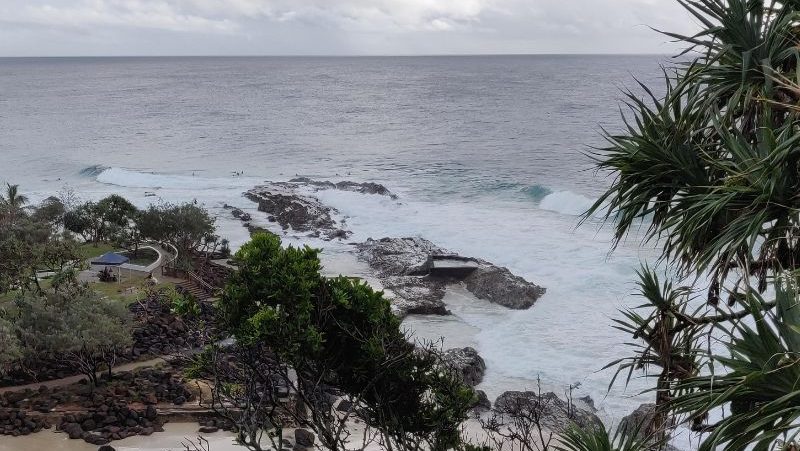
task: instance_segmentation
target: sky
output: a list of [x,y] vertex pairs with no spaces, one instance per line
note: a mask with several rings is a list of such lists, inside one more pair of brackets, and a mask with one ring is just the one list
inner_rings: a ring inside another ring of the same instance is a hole
[[649,27],[690,34],[697,26],[674,0],[0,0],[0,56],[213,55],[400,55],[586,53],[674,53],[679,47]]

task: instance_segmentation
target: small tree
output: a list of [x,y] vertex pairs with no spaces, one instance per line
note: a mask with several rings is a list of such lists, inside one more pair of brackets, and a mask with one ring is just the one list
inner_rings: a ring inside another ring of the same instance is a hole
[[169,204],[151,205],[140,213],[136,218],[138,230],[142,237],[161,242],[167,242],[173,244],[178,249],[179,257],[184,264],[188,264],[193,253],[206,242],[216,241],[214,234],[215,230],[215,219],[202,207],[189,203],[177,205]]
[[[286,409],[298,423],[314,430],[325,448],[343,450],[347,439],[347,421],[357,416],[379,431],[389,448],[417,449],[424,444],[432,449],[443,450],[459,445],[460,426],[473,399],[473,392],[453,373],[444,369],[433,352],[417,350],[400,330],[400,321],[391,312],[388,301],[365,284],[341,277],[329,281],[320,275],[319,251],[308,248],[282,248],[278,238],[270,234],[257,234],[234,256],[239,269],[231,278],[220,304],[223,323],[234,336],[240,349],[231,365],[237,376],[232,380],[215,365],[215,392],[227,396],[241,396],[234,405],[250,407],[250,411],[236,421],[241,431],[259,432],[280,429],[281,420],[272,408],[282,385],[296,400],[298,408]],[[337,411],[333,403],[339,396],[348,399],[348,407]],[[256,438],[242,442],[253,450],[261,449]],[[245,425],[241,418],[252,421]]]
[[88,289],[79,289],[42,295],[28,294],[17,303],[18,316],[15,320],[19,332],[19,338],[26,356],[29,360],[44,359],[55,359],[85,375],[94,386],[98,383],[97,373],[105,364],[110,380],[112,369],[119,354],[132,343],[130,315],[126,307],[120,303],[104,299]]
[[22,350],[15,331],[11,323],[0,317],[0,376],[4,375],[10,368],[22,358]]

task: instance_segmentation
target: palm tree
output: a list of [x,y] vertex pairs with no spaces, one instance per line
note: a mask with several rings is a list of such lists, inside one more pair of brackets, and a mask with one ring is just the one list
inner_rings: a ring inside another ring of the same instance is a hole
[[[694,36],[664,33],[688,46],[672,66],[664,69],[664,95],[641,83],[644,98],[631,90],[625,99],[630,111],[623,133],[606,135],[608,145],[592,153],[600,171],[614,175],[611,185],[583,219],[590,220],[595,212],[606,211],[606,219],[614,222],[615,245],[644,225],[645,240],[661,245],[661,264],[690,284],[685,293],[675,296],[669,284],[661,287],[642,277],[646,314],[629,311],[617,325],[640,343],[635,356],[614,362],[626,371],[654,365],[660,369],[654,392],[663,412],[705,434],[701,449],[767,449],[782,440],[791,441],[800,430],[800,340],[796,335],[800,327],[800,316],[789,307],[800,300],[795,291],[800,276],[800,87],[800,0],[678,0],[695,18],[702,29]],[[724,352],[701,351],[696,343],[713,339],[725,341]],[[708,303],[697,305],[689,294],[704,290]],[[707,425],[710,412],[723,414],[723,420]],[[763,297],[770,285],[777,296],[771,301]]]
[[0,208],[2,208],[4,215],[9,222],[13,223],[15,219],[20,213],[29,201],[26,195],[19,194],[19,185],[13,185],[7,182],[6,192],[4,196],[0,194]]

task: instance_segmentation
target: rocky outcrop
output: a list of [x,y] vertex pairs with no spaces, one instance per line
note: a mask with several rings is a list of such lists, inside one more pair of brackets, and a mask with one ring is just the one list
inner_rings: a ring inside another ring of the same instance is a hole
[[332,216],[338,213],[335,209],[326,206],[313,196],[301,194],[296,191],[296,185],[289,183],[272,183],[253,188],[245,193],[245,197],[258,204],[258,210],[268,214],[268,220],[278,223],[284,230],[291,229],[298,232],[305,232],[328,240],[347,237],[351,234],[334,220]]
[[465,384],[473,387],[479,384],[483,379],[486,367],[485,362],[475,349],[471,347],[457,348],[446,350],[442,356],[444,363],[458,373],[462,378]]
[[425,239],[417,237],[408,237],[404,238],[382,238],[378,240],[370,239],[363,243],[357,245],[359,257],[366,262],[382,277],[393,276],[424,275],[429,272],[429,259],[431,255],[448,253],[446,250]]
[[332,182],[330,181],[318,181],[305,177],[299,177],[289,180],[289,183],[311,187],[316,190],[337,189],[335,190],[350,191],[365,194],[373,194],[386,196],[396,200],[398,197],[381,184],[366,182],[360,183],[349,181]]
[[504,393],[497,398],[494,404],[493,410],[498,420],[502,422],[508,422],[516,416],[539,417],[542,426],[557,432],[562,432],[568,429],[572,424],[581,428],[604,427],[602,422],[591,407],[586,403],[570,404],[560,398],[554,393],[550,392],[539,395],[535,392],[529,391],[510,391]]
[[[414,290],[399,290],[395,294],[404,307],[397,310],[407,312],[414,309],[407,306],[419,305],[424,310],[427,306],[441,301],[439,288],[449,283],[464,283],[465,287],[477,297],[513,309],[527,309],[545,293],[545,289],[511,273],[508,269],[497,266],[485,260],[460,257],[422,238],[384,238],[377,240],[370,239],[356,246],[359,257],[370,265],[387,289],[394,292],[390,286],[400,287],[413,286]],[[440,277],[431,272],[434,256],[446,256],[450,258],[468,261],[475,267],[462,278]]]
[[421,277],[409,276],[392,276],[382,279],[383,286],[388,292],[393,312],[399,317],[404,317],[409,314],[436,315],[448,315],[449,313],[443,300],[446,289],[445,285],[437,281]]
[[507,268],[495,266],[482,261],[479,267],[464,279],[465,287],[477,297],[513,309],[526,309],[530,307],[545,293],[545,289],[511,273]]

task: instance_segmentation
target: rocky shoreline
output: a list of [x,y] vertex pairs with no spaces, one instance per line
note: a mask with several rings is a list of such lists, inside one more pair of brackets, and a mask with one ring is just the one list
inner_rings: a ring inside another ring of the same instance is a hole
[[[466,289],[478,298],[512,309],[528,309],[545,293],[546,289],[513,274],[506,268],[497,266],[487,261],[474,258],[466,258],[442,248],[427,240],[417,237],[405,238],[384,238],[377,240],[370,239],[356,246],[358,257],[367,263],[375,271],[385,288],[391,291],[395,298],[393,304],[398,315],[403,316],[411,313],[444,315],[448,313],[443,301],[445,287],[450,284],[462,283]],[[469,273],[463,276],[437,275],[434,271],[433,262],[437,256],[471,263],[468,268]]]

